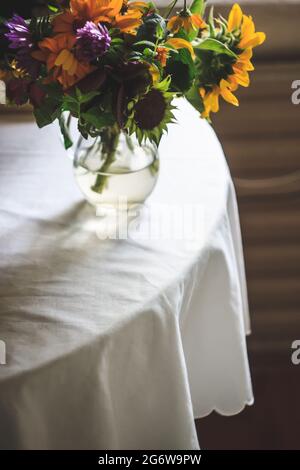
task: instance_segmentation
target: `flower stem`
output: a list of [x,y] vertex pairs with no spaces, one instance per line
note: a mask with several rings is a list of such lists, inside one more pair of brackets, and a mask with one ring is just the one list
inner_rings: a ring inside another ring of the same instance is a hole
[[170,7],[167,14],[165,16],[166,20],[168,18],[176,5],[178,0],[173,0],[171,4],[170,3]]
[[102,153],[103,163],[101,167],[100,171],[97,175],[94,185],[90,188],[95,192],[101,195],[107,183],[108,175],[104,174],[109,170],[110,165],[112,164],[115,159],[115,156],[120,134],[119,128],[112,127],[102,132],[101,138],[102,142]]

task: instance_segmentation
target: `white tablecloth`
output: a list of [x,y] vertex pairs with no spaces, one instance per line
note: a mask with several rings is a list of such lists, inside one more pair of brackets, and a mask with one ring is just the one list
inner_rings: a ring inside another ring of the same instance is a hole
[[[161,172],[158,184],[140,216],[140,225],[133,229],[128,239],[100,240],[95,234],[94,210],[84,201],[74,181],[71,163],[65,156],[55,125],[39,131],[29,117],[1,116],[0,179],[0,339],[6,343],[6,365],[0,365],[0,447],[18,449],[192,449],[199,448],[193,418],[205,416],[213,410],[226,415],[236,414],[253,401],[245,338],[249,329],[247,300],[239,222],[233,185],[219,143],[212,130],[187,103],[181,101],[177,115],[180,125],[172,125],[161,145]],[[192,226],[188,220],[198,220],[193,230],[182,234],[180,228]],[[158,228],[149,235],[149,226]]]

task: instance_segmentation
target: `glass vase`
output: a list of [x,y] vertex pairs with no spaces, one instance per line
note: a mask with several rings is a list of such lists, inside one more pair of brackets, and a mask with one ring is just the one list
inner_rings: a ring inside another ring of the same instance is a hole
[[158,150],[156,144],[146,143],[140,145],[136,138],[127,134],[123,131],[116,127],[109,127],[100,132],[94,137],[90,137],[86,139],[79,134],[76,127],[70,124],[70,133],[73,143],[72,147],[67,150],[73,161],[75,177],[79,187],[87,201],[98,209],[109,206],[129,208],[136,204],[142,204],[150,196],[157,182],[159,167]]

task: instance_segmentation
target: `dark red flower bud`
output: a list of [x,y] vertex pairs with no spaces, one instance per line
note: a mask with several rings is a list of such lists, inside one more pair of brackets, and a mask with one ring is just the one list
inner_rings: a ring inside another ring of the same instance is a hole
[[25,104],[28,100],[29,98],[28,93],[29,83],[30,83],[28,79],[17,79],[17,78],[9,81],[6,86],[6,93],[9,100],[10,101],[17,105],[21,105]]
[[40,86],[40,85],[36,83],[32,83],[29,87],[29,97],[31,104],[35,107],[40,107],[45,97],[46,93]]

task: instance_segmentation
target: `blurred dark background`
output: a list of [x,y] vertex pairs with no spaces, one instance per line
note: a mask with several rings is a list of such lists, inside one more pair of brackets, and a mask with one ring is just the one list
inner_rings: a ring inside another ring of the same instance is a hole
[[[300,106],[292,103],[292,82],[300,79],[300,0],[240,0],[243,10],[253,16],[258,31],[266,31],[267,39],[265,44],[254,51],[255,71],[250,75],[251,83],[250,88],[239,88],[237,95],[240,101],[240,108],[235,108],[223,102],[219,113],[213,117],[213,126],[223,146],[235,185],[237,193],[243,237],[252,331],[248,339],[248,347],[255,399],[254,406],[248,407],[235,417],[224,417],[214,414],[197,422],[200,443],[203,448],[220,449],[300,449],[300,367],[291,363],[292,342],[300,337]],[[221,0],[213,2],[217,11],[227,18],[231,1]]]
[[12,16],[15,12],[22,16],[26,18],[30,17],[33,13],[37,15],[42,12],[44,12],[48,4],[54,5],[65,4],[69,2],[66,0],[34,0],[14,1],[16,0],[10,1],[4,1],[2,0],[0,8],[0,16],[7,18]]
[[40,6],[40,2],[37,0],[33,0],[25,1],[27,0],[23,1],[9,1],[1,2],[2,4],[0,7],[0,16],[5,17],[10,17],[15,13],[17,13],[24,17],[28,17],[32,14],[32,9]]

